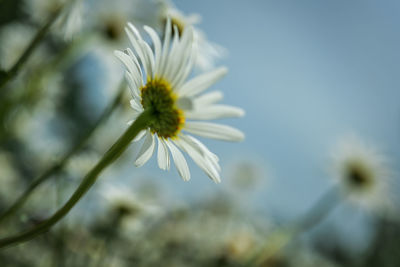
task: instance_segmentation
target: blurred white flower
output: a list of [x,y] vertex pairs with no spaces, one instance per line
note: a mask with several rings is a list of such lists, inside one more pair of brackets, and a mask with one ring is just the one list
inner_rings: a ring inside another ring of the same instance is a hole
[[54,12],[59,8],[64,6],[62,12],[57,19],[55,23],[53,33],[59,34],[67,40],[71,39],[78,32],[79,32],[82,26],[82,20],[84,9],[84,5],[83,0],[25,0],[26,13],[30,15],[35,22],[43,25]]
[[134,6],[130,20],[136,25],[147,25],[156,29],[162,36],[164,33],[165,25],[168,18],[170,18],[172,23],[171,24],[177,27],[179,32],[182,33],[185,27],[193,27],[194,42],[196,49],[195,66],[200,70],[207,70],[213,68],[217,60],[226,56],[227,50],[219,45],[209,41],[205,33],[197,27],[201,20],[201,16],[197,14],[191,14],[187,15],[183,13],[169,0],[133,0],[132,5]]
[[174,6],[172,2],[164,0],[162,6],[160,17],[164,25],[167,18],[171,18],[172,25],[177,25],[179,32],[183,32],[183,29],[187,27],[193,27],[194,40],[196,52],[196,56],[195,63],[197,67],[201,70],[207,70],[213,68],[215,65],[215,61],[225,56],[227,53],[226,49],[219,45],[209,41],[205,33],[195,26],[201,21],[201,16],[197,14],[193,14],[187,15],[184,14]]
[[230,185],[229,189],[233,190],[234,194],[238,197],[238,194],[254,193],[258,188],[266,186],[267,179],[269,179],[270,175],[267,164],[255,158],[250,156],[246,157],[241,154],[241,158],[233,160],[227,164],[226,175],[229,179]]
[[123,41],[127,41],[126,35],[124,33],[124,28],[127,22],[132,19],[134,12],[137,8],[134,4],[134,1],[126,0],[116,0],[112,1],[106,0],[99,0],[95,1],[91,7],[92,12],[89,13],[88,21],[91,25],[92,29],[93,27],[102,39],[100,43],[114,49],[118,46],[123,45]]
[[82,26],[82,22],[84,10],[84,6],[83,1],[85,0],[71,0],[74,1],[70,4],[66,4],[66,10],[63,10],[63,13],[57,22],[56,22],[62,30],[65,39],[68,40],[72,39],[76,33],[77,33],[81,30]]
[[342,140],[337,146],[333,154],[333,174],[343,192],[345,197],[355,204],[376,211],[383,211],[391,206],[390,185],[393,174],[389,167],[387,158],[376,150],[375,148],[368,145],[355,136],[351,136]]
[[132,95],[131,105],[134,111],[135,118],[146,109],[152,109],[156,118],[151,124],[149,128],[140,132],[135,141],[145,139],[135,162],[136,166],[141,166],[147,162],[154,153],[156,140],[158,141],[158,164],[161,169],[168,170],[170,166],[170,152],[180,175],[185,181],[190,180],[190,173],[186,160],[178,147],[187,153],[194,161],[215,183],[220,181],[220,169],[218,157],[207,149],[200,141],[189,135],[182,133],[182,130],[205,137],[229,141],[240,141],[244,138],[244,134],[238,130],[228,126],[206,122],[196,122],[186,121],[187,119],[202,120],[210,120],[231,117],[240,117],[245,113],[242,109],[230,106],[216,104],[222,97],[222,93],[215,92],[199,95],[227,73],[227,68],[219,68],[186,81],[191,72],[195,55],[193,49],[193,31],[192,27],[185,28],[181,36],[174,25],[174,35],[171,31],[171,21],[167,20],[165,35],[163,44],[155,31],[149,27],[144,28],[152,39],[154,52],[143,39],[137,29],[130,23],[126,29],[129,38],[136,52],[127,47],[126,52],[116,51],[116,55],[127,67],[126,76]]
[[120,47],[126,47],[129,41],[124,31],[125,25],[132,17],[133,12],[137,8],[133,5],[134,1],[126,0],[117,0],[113,1],[105,0],[98,0],[93,2],[90,6],[91,11],[88,15],[87,20],[88,28],[92,29],[90,33],[93,38],[89,39],[93,42],[92,46],[95,47],[90,51],[90,55],[95,57],[98,62],[98,66],[102,69],[102,91],[104,99],[110,100],[115,94],[117,89],[123,78],[123,67],[111,52]]
[[109,184],[106,185],[104,184],[101,191],[101,195],[102,195],[112,209],[124,209],[128,213],[132,213],[144,211],[152,212],[156,212],[158,209],[156,206],[145,203],[136,197],[134,193],[128,188],[121,185],[117,186]]
[[127,233],[136,232],[140,231],[145,226],[144,224],[152,219],[162,215],[162,209],[153,203],[147,202],[140,198],[136,197],[135,193],[126,187],[121,185],[103,184],[100,189],[100,193],[106,201],[110,211],[113,213],[109,216],[121,216],[121,229]]

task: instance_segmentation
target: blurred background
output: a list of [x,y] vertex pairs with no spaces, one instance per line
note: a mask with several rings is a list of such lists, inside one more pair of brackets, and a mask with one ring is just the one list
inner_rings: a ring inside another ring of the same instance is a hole
[[[247,137],[243,143],[229,143],[200,139],[219,157],[222,170],[222,184],[214,184],[193,162],[189,161],[192,179],[183,183],[174,167],[170,172],[159,170],[155,156],[144,167],[136,168],[132,163],[138,147],[133,146],[100,177],[96,185],[67,217],[50,232],[28,243],[0,251],[0,261],[6,266],[243,266],[400,266],[400,225],[397,218],[398,171],[400,152],[400,2],[394,0],[320,1],[227,1],[168,1],[124,0],[110,1],[78,0],[68,12],[63,12],[14,80],[0,90],[0,208],[5,211],[24,191],[32,181],[61,161],[63,168],[54,170],[35,191],[21,210],[1,221],[1,237],[32,226],[51,215],[69,197],[85,174],[124,130],[131,115],[128,90],[119,87],[125,70],[112,52],[116,49],[122,50],[130,46],[122,29],[129,20],[140,27],[146,23],[162,32],[164,9],[175,8],[186,15],[194,13],[201,15],[201,21],[195,25],[203,32],[215,55],[209,66],[200,66],[196,72],[215,66],[228,66],[229,74],[211,88],[224,92],[224,103],[241,107],[247,112],[244,118],[222,121],[243,131]],[[385,156],[391,171],[392,183],[381,197],[391,196],[391,217],[340,199],[336,208],[310,229],[287,237],[286,227],[308,212],[334,185],[331,156],[338,141],[349,135],[355,135],[371,144]],[[63,1],[39,0],[0,0],[0,66],[2,71],[8,70],[22,53],[31,39]],[[267,261],[258,252],[276,243],[279,248]],[[64,163],[63,156],[85,140]]]

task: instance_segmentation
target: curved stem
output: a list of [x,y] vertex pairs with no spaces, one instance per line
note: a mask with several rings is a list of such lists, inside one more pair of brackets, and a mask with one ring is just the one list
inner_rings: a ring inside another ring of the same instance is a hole
[[335,187],[329,190],[324,194],[320,198],[310,209],[304,216],[302,220],[299,221],[295,227],[297,234],[302,234],[300,233],[306,232],[310,230],[320,223],[337,205],[339,203],[338,199],[338,195],[337,188]]
[[29,186],[17,200],[7,209],[0,215],[0,223],[7,219],[11,215],[15,213],[26,201],[36,188],[55,174],[62,170],[71,157],[79,151],[92,135],[95,131],[112,113],[115,109],[120,103],[123,96],[124,90],[126,85],[124,81],[121,84],[117,94],[109,105],[104,111],[99,118],[94,124],[66,154],[57,162],[49,168],[30,184]]
[[112,163],[125,151],[132,140],[139,132],[147,127],[152,119],[152,109],[146,109],[135,121],[105,154],[102,158],[89,172],[84,178],[76,190],[67,202],[55,213],[51,217],[37,225],[31,229],[26,231],[6,238],[0,239],[0,248],[20,243],[31,239],[38,235],[47,231],[60,220],[72,209],[91,187],[96,181],[99,174]]
[[34,51],[37,46],[38,46],[49,30],[61,13],[64,7],[61,7],[56,9],[48,19],[41,29],[38,30],[38,31],[16,63],[10,68],[10,70],[4,73],[0,80],[0,89],[5,86],[8,82],[16,76],[21,68],[26,62]]
[[337,196],[337,188],[334,187],[322,195],[310,209],[306,214],[301,217],[295,222],[286,226],[284,226],[272,232],[267,243],[243,265],[245,266],[260,266],[275,255],[291,241],[298,237],[300,235],[310,230],[320,223],[337,205],[339,202]]

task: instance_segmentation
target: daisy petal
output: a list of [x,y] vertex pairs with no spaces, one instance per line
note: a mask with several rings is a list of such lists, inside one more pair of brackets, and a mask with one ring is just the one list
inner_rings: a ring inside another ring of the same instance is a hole
[[179,54],[179,33],[177,28],[174,24],[174,33],[172,42],[171,49],[166,60],[167,64],[164,66],[164,70],[159,74],[165,77],[169,80],[173,80],[172,79],[175,75],[175,71],[177,64],[178,66]]
[[244,114],[244,110],[240,108],[231,106],[223,105],[215,105],[211,106],[208,106],[205,108],[186,112],[185,114],[187,118],[191,119],[206,120],[210,120],[223,118],[242,117]]
[[148,131],[147,131],[145,140],[140,151],[139,152],[135,161],[135,165],[138,167],[142,166],[150,159],[154,152],[155,145],[154,136]]
[[183,134],[182,134],[179,136],[187,142],[192,144],[192,146],[196,148],[201,153],[206,155],[211,158],[213,162],[215,162],[218,167],[216,167],[218,170],[219,171],[221,170],[218,164],[219,160],[218,156],[213,153],[201,142],[197,139],[192,136]]
[[[143,130],[139,132],[136,137],[131,141],[136,142],[137,142],[141,140],[145,135],[147,132],[147,130]],[[133,120],[134,121],[130,121],[130,125],[131,124],[135,121]]]
[[168,147],[171,152],[174,162],[180,175],[184,181],[188,181],[190,178],[190,172],[186,161],[183,155],[179,150],[173,143],[168,140],[165,141]]
[[135,112],[139,113],[143,111],[143,107],[138,103],[136,99],[132,100],[130,100],[130,105]]
[[129,48],[127,48],[126,51],[130,57],[136,67],[136,73],[134,77],[136,77],[136,81],[138,81],[138,84],[142,85],[143,83],[143,74],[138,60],[133,51]]
[[154,78],[155,72],[154,68],[155,60],[154,55],[150,47],[146,42],[142,41],[140,42],[143,48],[144,54],[148,63],[148,71],[149,71],[147,75],[150,77]]
[[161,56],[161,42],[159,37],[155,30],[148,26],[144,26],[144,29],[149,35],[152,40],[155,52],[154,51],[155,59],[155,71],[157,74],[159,70],[158,68],[160,64]]
[[163,73],[164,71],[164,69],[167,63],[167,58],[169,51],[169,46],[171,35],[171,22],[170,18],[167,18],[167,20],[165,28],[165,36],[164,38],[162,51],[159,69],[158,68],[158,73]]
[[157,138],[158,140],[158,151],[157,155],[158,163],[159,168],[165,170],[169,170],[170,166],[170,162],[169,153],[167,147],[165,143],[161,138]]
[[244,138],[244,134],[240,131],[236,129],[229,126],[218,124],[206,122],[186,122],[184,129],[189,132],[200,136],[215,139],[227,141],[242,141]]
[[218,170],[214,165],[209,158],[201,154],[196,147],[193,147],[192,144],[182,139],[179,139],[174,141],[181,149],[185,151],[202,170],[215,182],[217,183],[221,182],[220,177]]
[[193,45],[190,49],[187,61],[187,65],[183,68],[182,69],[179,73],[171,82],[172,86],[175,88],[180,88],[191,72],[195,63],[196,53],[195,48],[194,50]]
[[132,76],[129,72],[126,72],[125,75],[125,77],[128,82],[128,83],[132,97],[137,101],[139,102],[140,100],[139,93],[139,89],[140,85],[138,85],[137,81],[134,80]]
[[173,66],[173,68],[170,73],[172,74],[171,77],[171,84],[175,85],[179,79],[185,75],[186,71],[185,66],[187,66],[191,56],[192,55],[189,54],[194,52],[191,44],[193,41],[193,29],[190,27],[185,30],[179,43],[177,47],[177,51],[174,55],[172,54],[170,55],[175,57],[175,63]]
[[146,75],[150,75],[150,68],[149,63],[146,59],[145,52],[142,47],[140,43],[142,40],[137,30],[132,24],[128,23],[128,27],[125,28],[125,30],[131,43],[137,54],[141,62],[145,69],[146,73]]
[[219,101],[223,98],[223,93],[220,91],[212,91],[214,92],[207,93],[195,98],[193,101],[195,104],[195,106],[203,106],[213,104]]
[[193,96],[198,94],[202,92],[218,81],[220,79],[227,73],[227,68],[223,67],[217,69],[207,73],[198,76],[192,79],[187,82],[180,88],[177,91],[180,96]]
[[114,51],[115,56],[124,64],[130,73],[135,74],[136,74],[136,67],[134,63],[131,59],[130,56],[121,51],[115,50],[117,51]]

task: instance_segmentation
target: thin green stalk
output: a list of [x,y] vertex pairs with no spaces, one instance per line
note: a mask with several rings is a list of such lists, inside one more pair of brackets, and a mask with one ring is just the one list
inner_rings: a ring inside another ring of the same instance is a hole
[[11,80],[16,76],[21,68],[27,61],[36,48],[44,38],[49,30],[61,13],[64,7],[60,7],[55,10],[48,19],[41,29],[38,30],[38,31],[28,46],[20,57],[14,65],[6,72],[1,76],[0,81],[0,89],[3,87]]
[[137,134],[148,126],[153,117],[152,110],[147,108],[135,121],[105,154],[102,158],[89,172],[84,178],[76,190],[67,202],[55,213],[51,217],[37,225],[31,229],[6,238],[0,239],[0,248],[18,244],[29,240],[41,234],[46,232],[59,221],[72,209],[91,187],[96,181],[100,173],[111,164],[126,150],[130,143]]
[[295,239],[302,234],[309,231],[317,225],[336,207],[339,202],[337,196],[337,188],[333,188],[321,196],[321,197],[309,210],[309,211],[294,223],[282,227],[272,232],[269,236],[267,243],[257,252],[250,257],[243,266],[259,266],[266,262],[274,256],[291,241]]
[[6,210],[0,215],[0,223],[7,219],[11,215],[15,213],[19,208],[21,208],[28,198],[34,191],[37,187],[57,173],[62,170],[67,163],[73,155],[77,153],[90,138],[98,127],[106,120],[119,105],[122,99],[126,84],[123,80],[120,86],[116,95],[113,100],[94,124],[80,139],[59,161],[54,164],[32,182],[29,186],[17,200]]
[[295,229],[298,234],[309,231],[317,225],[336,207],[339,202],[338,199],[338,194],[337,189],[338,188],[334,187],[321,196],[321,198],[310,208],[309,212],[304,215],[303,219],[299,221]]

